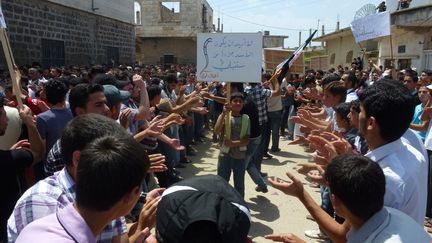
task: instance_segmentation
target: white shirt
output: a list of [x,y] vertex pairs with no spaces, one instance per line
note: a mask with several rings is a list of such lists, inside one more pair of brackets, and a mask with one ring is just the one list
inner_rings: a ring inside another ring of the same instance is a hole
[[429,125],[427,133],[425,139],[425,145],[426,149],[432,151],[432,131],[431,133],[432,122],[430,122]]
[[407,130],[402,137],[402,141],[409,144],[419,151],[424,157],[427,162],[428,160],[428,158],[427,151],[421,139],[418,134],[411,129],[407,129]]
[[422,227],[416,224],[414,220],[402,212],[392,208],[385,207],[375,214],[358,229],[356,230],[351,229],[347,235],[347,243],[391,243],[414,242],[419,243],[432,241],[430,237]]
[[348,89],[347,92],[346,98],[345,102],[348,103],[355,100],[358,100],[358,97],[354,89]]
[[4,135],[0,137],[0,149],[3,150],[9,150],[11,146],[15,144],[18,140],[21,134],[21,130],[22,122],[20,118],[19,113],[17,108],[11,107],[5,105],[4,108],[7,117],[9,121]]
[[426,209],[427,192],[428,166],[423,155],[409,144],[402,142],[402,138],[382,146],[366,154],[366,156],[377,162],[383,170],[386,180],[386,190],[384,200],[384,205],[390,207],[395,208],[405,213],[410,216],[421,225],[423,225]]

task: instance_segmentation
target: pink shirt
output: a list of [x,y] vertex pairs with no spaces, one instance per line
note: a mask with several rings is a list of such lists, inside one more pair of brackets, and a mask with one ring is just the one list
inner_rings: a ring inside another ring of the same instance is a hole
[[24,228],[19,235],[15,243],[26,242],[60,242],[64,243],[73,242],[78,242],[95,243],[96,241],[95,237],[86,223],[79,213],[76,210],[73,206],[73,204],[70,204],[64,208],[60,209],[55,213],[39,219],[31,223]]

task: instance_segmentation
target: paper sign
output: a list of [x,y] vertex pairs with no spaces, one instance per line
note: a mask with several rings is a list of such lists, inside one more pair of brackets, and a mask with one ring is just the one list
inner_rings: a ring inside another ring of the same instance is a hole
[[0,5],[0,28],[6,28],[6,25],[4,16]]
[[363,18],[355,20],[351,23],[351,29],[357,43],[363,41],[380,37],[387,36],[391,34],[390,29],[390,11],[378,13],[371,15],[367,16]]
[[261,33],[250,33],[246,34],[236,33],[199,33],[197,40],[197,77],[199,81],[204,81],[209,82],[214,81],[237,82],[246,82],[257,83],[261,82],[261,72],[262,66],[263,48],[262,44],[263,38]]

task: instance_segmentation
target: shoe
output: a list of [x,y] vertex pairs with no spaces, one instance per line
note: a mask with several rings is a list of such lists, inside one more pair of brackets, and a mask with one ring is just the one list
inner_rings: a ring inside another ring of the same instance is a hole
[[176,165],[175,168],[186,168],[186,166],[184,164],[180,163]]
[[273,148],[272,147],[271,152],[279,152],[282,150],[279,148]]
[[323,240],[328,240],[329,238],[326,234],[319,229],[314,229],[312,230],[306,230],[305,232],[305,236],[310,237],[308,238]]
[[193,147],[189,146],[188,146],[186,150],[186,154],[189,156],[194,156],[196,155],[196,151]]
[[267,193],[268,191],[266,184],[265,186],[260,186],[258,185],[255,189],[256,192],[260,192]]
[[192,161],[191,160],[187,158],[184,158],[180,160],[180,163],[187,164],[192,163]]
[[268,175],[268,173],[262,172],[259,174],[263,177],[267,177]]
[[269,160],[273,158],[273,156],[267,153],[263,155],[263,159],[265,160]]

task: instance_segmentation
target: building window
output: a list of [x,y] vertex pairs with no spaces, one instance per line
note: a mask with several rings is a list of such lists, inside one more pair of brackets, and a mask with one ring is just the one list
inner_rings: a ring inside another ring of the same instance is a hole
[[171,12],[176,13],[180,13],[180,2],[163,2],[160,4],[171,11]]
[[160,5],[160,11],[161,21],[165,23],[180,22],[180,10],[181,12],[180,2],[161,2]]
[[398,46],[398,53],[405,53],[406,51],[406,45],[402,45]]
[[353,51],[348,51],[346,57],[346,63],[352,63],[353,59]]
[[65,50],[64,41],[47,39],[43,39],[41,40],[42,48],[42,65],[47,67],[52,66],[60,67],[65,65]]
[[330,57],[330,64],[334,64],[335,62],[335,53],[332,53]]
[[398,62],[398,66],[400,70],[405,69],[411,68],[411,59],[399,59]]
[[119,48],[117,47],[112,47],[108,46],[107,48],[106,46],[107,54],[107,61],[108,65],[113,66],[118,66],[119,64]]
[[141,19],[142,21],[141,14],[141,5],[137,2],[134,3],[135,19],[135,23],[136,25],[140,25],[142,24]]

